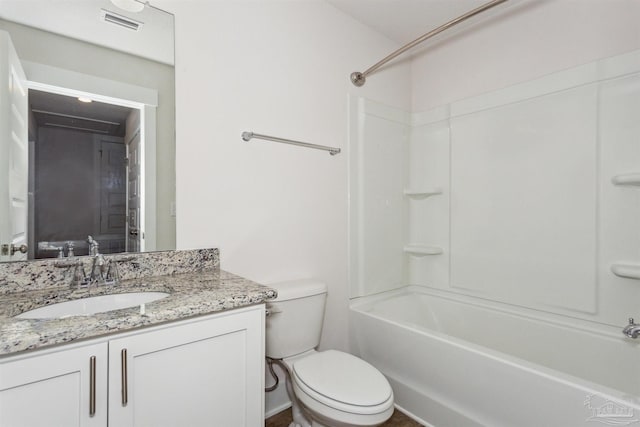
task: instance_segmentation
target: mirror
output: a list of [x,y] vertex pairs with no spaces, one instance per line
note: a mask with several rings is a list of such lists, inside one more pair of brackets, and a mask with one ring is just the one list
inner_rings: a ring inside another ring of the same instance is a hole
[[0,0],[0,38],[1,44],[0,77],[9,83],[9,90],[0,91],[0,262],[61,256],[88,254],[88,234],[100,244],[100,253],[130,252],[175,249],[175,102],[173,16],[146,3],[129,0],[89,0],[81,2],[58,0]]

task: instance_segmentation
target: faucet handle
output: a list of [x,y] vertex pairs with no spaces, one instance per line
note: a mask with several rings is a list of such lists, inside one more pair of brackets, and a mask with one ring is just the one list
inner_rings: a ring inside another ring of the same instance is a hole
[[629,318],[629,324],[622,329],[623,334],[630,338],[637,339],[640,335],[640,325],[634,323],[634,319],[633,318]]
[[113,260],[108,260],[108,267],[107,272],[105,278],[105,284],[109,284],[109,285],[118,283],[120,278],[119,276],[119,272],[117,264],[117,262]]
[[86,275],[83,264],[80,261],[75,264],[73,275],[73,282],[76,287],[80,288],[85,287],[89,285],[89,281]]
[[74,249],[75,245],[73,241],[69,241],[66,243],[67,249],[67,257],[73,257],[74,255]]

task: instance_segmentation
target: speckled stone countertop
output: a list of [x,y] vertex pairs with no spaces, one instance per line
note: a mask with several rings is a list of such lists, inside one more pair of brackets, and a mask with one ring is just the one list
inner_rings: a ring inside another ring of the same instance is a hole
[[[276,297],[277,291],[219,269],[219,258],[217,249],[193,251],[171,251],[136,255],[133,268],[125,266],[121,274],[122,280],[116,285],[93,285],[87,288],[73,289],[67,282],[60,286],[59,279],[69,273],[60,273],[64,268],[51,266],[57,261],[37,262],[10,263],[0,266],[0,288],[4,288],[0,295],[0,357],[12,355],[24,351],[127,331],[138,328],[265,302]],[[108,294],[156,291],[170,293],[168,297],[145,304],[146,312],[141,316],[139,306],[85,316],[78,316],[56,319],[19,319],[12,317],[26,311],[48,305],[76,299]],[[85,262],[91,258],[83,257]]]

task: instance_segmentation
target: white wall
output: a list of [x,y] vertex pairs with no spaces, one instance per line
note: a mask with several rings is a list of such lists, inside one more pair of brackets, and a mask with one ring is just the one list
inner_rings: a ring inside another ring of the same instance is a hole
[[[324,347],[346,348],[347,344],[347,127],[347,94],[353,90],[349,80],[350,72],[369,64],[396,46],[321,1],[169,1],[158,5],[176,14],[177,153],[177,236],[179,248],[221,247],[222,268],[263,283],[303,277],[314,277],[328,282],[330,294],[323,338]],[[367,96],[405,107],[409,105],[408,68],[397,67],[377,75],[378,84],[362,90]],[[256,140],[246,144],[239,137],[244,130],[343,148],[343,153],[335,156],[319,151]]]
[[[368,67],[398,46],[322,1],[189,1],[163,0],[152,3],[175,14],[176,29],[177,171],[177,245],[178,249],[220,247],[222,268],[262,283],[306,277],[315,277],[328,283],[329,295],[321,347],[346,349],[348,345],[348,270],[347,247],[348,193],[347,180],[348,93],[356,91],[370,98],[407,109],[410,105],[410,70],[407,65],[390,68],[377,74],[364,89],[353,88],[348,78],[352,71]],[[325,152],[257,140],[243,142],[239,136],[244,130],[343,148],[341,155],[331,156]]]
[[413,112],[421,112],[431,108],[521,82],[601,58],[612,56],[640,48],[640,2],[636,0],[526,0],[515,4],[493,19],[487,20],[441,42],[423,50],[414,58],[412,74]]

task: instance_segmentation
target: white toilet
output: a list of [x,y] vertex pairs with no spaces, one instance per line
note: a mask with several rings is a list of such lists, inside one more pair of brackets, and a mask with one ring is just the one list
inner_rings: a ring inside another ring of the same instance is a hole
[[327,288],[326,284],[311,279],[271,284],[278,292],[278,297],[267,305],[268,315],[266,325],[266,356],[272,359],[281,359],[288,371],[287,390],[293,404],[293,426],[308,427],[342,427],[375,426],[382,424],[392,415],[394,408],[393,392],[386,378],[373,366],[350,354],[334,350],[316,351],[315,347],[319,344],[323,320]]

